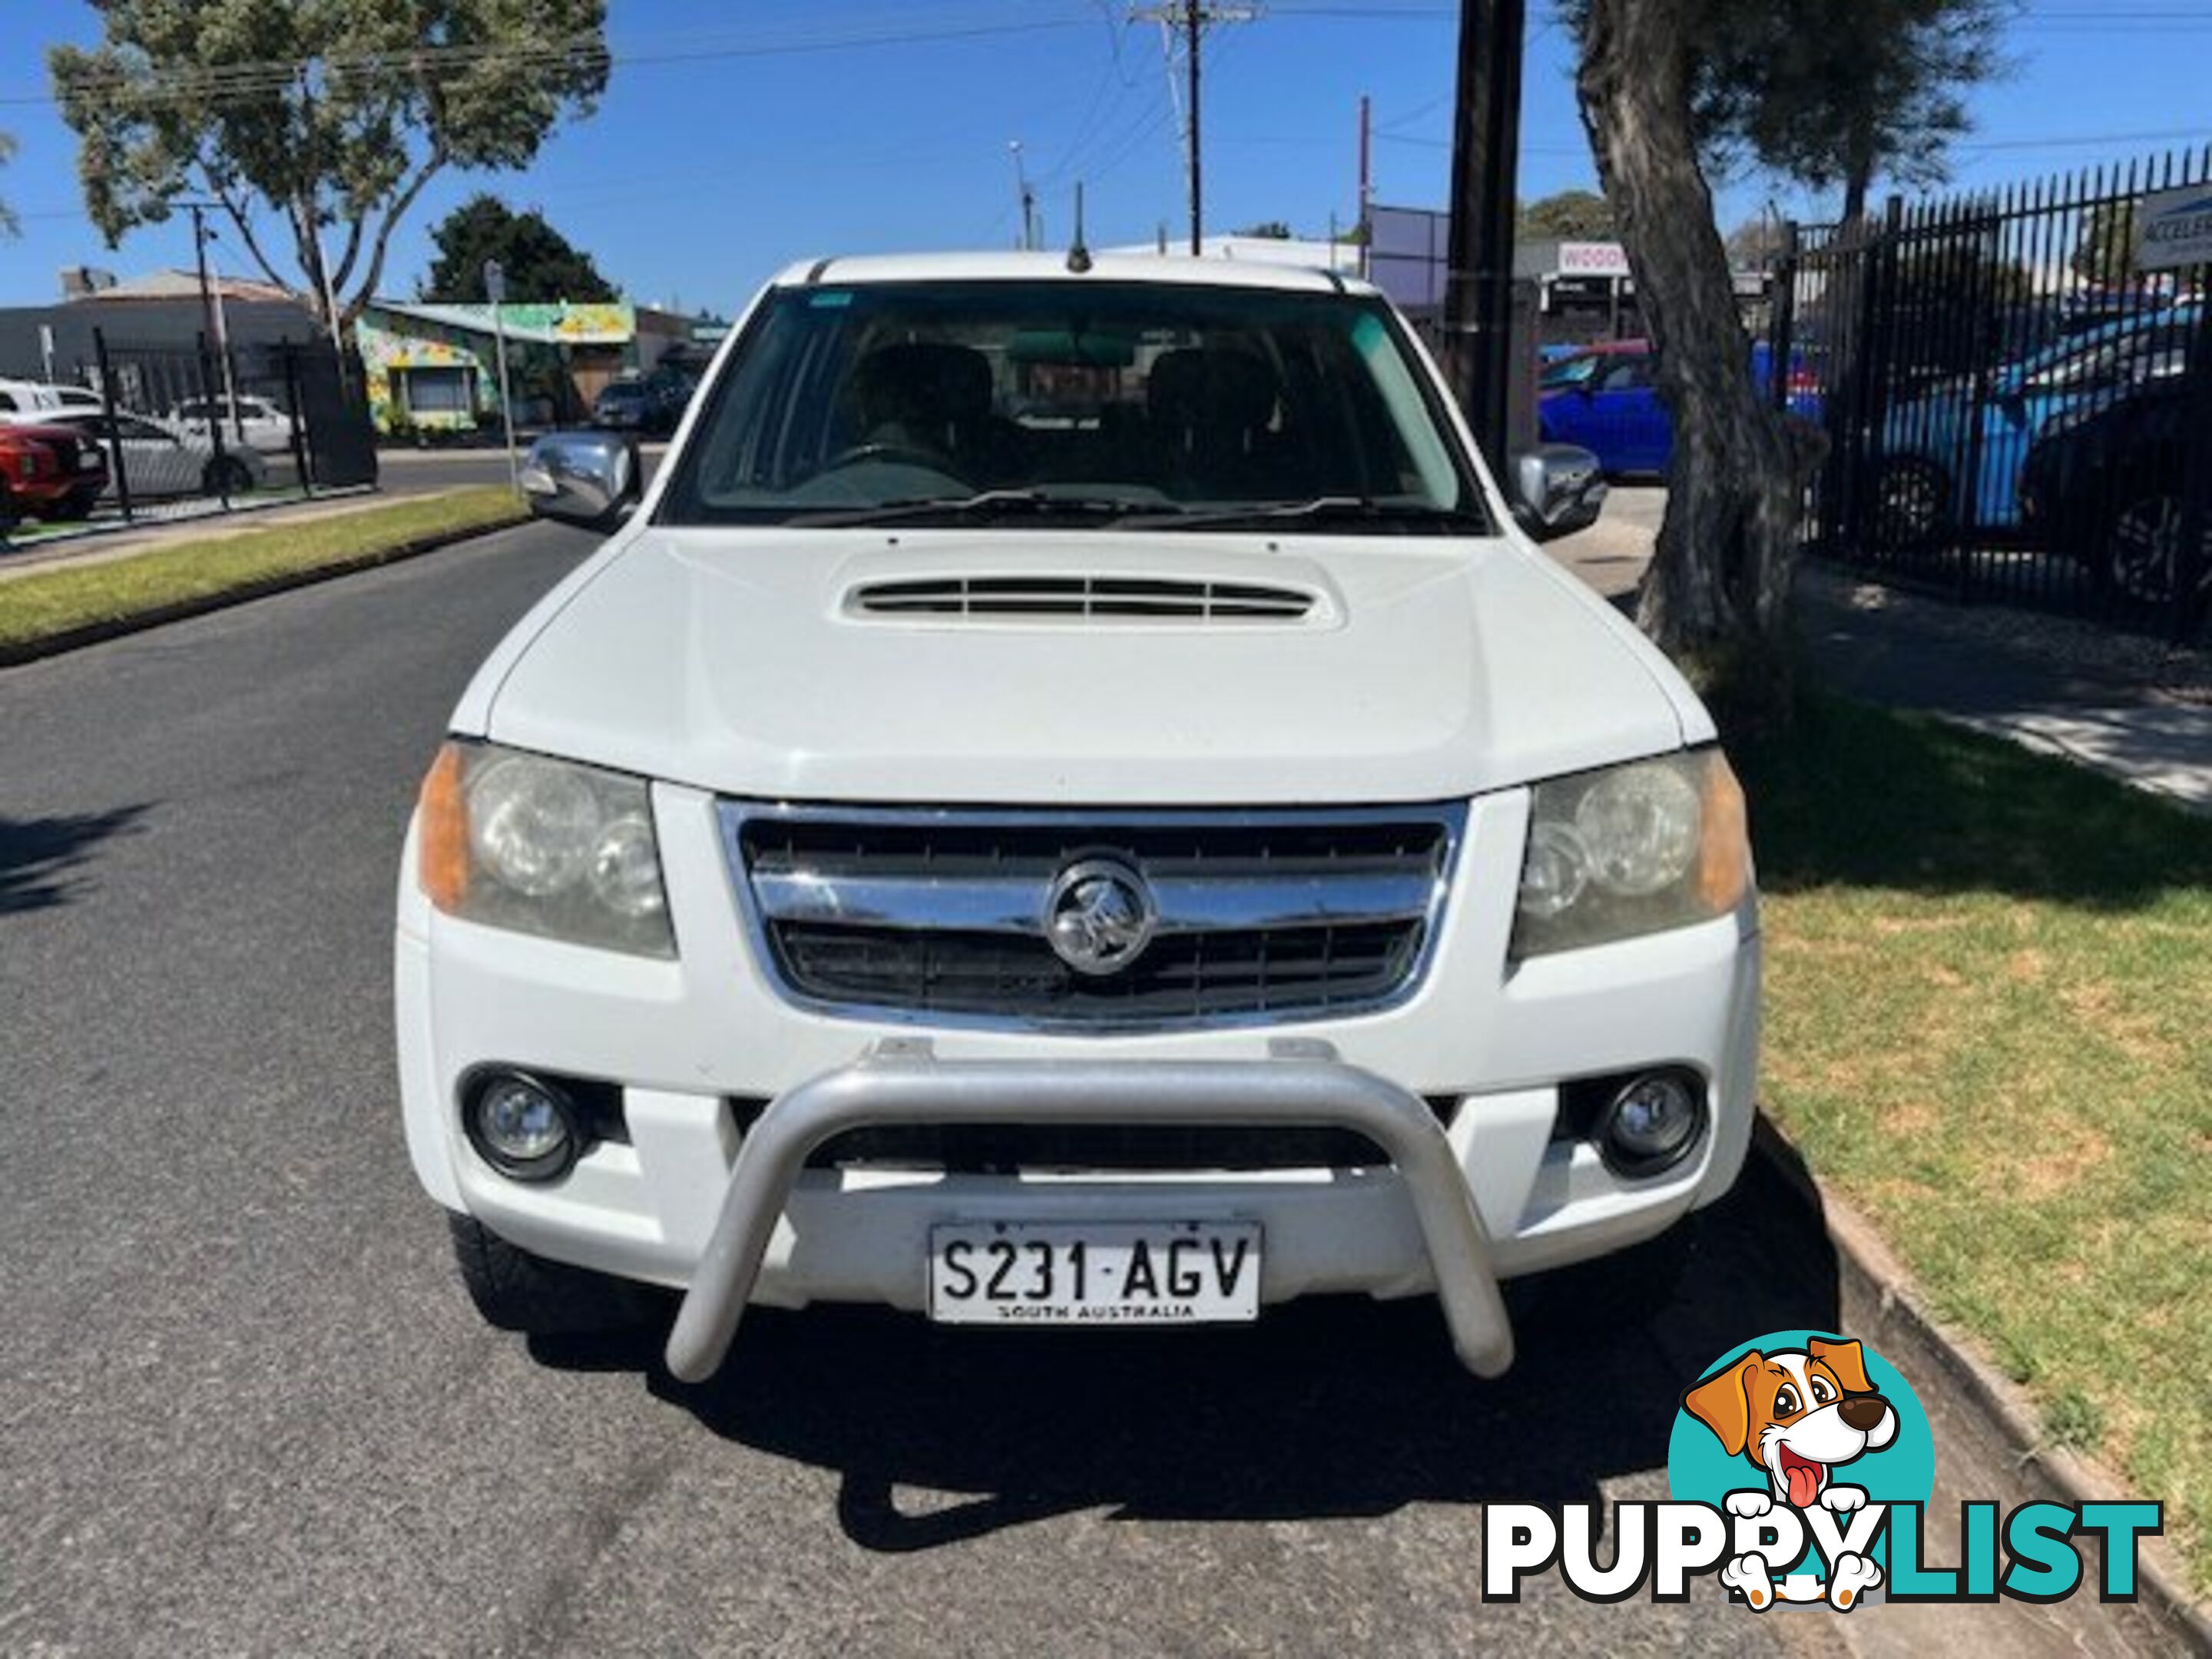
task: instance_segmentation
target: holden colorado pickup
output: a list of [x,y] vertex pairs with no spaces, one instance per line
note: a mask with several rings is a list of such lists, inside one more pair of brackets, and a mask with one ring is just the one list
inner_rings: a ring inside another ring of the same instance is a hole
[[576,433],[541,441],[522,476],[539,510],[613,530],[492,652],[457,707],[409,828],[396,924],[398,1049],[407,1145],[483,1316],[502,1328],[555,1332],[675,1309],[665,1360],[686,1381],[718,1370],[748,1306],[872,1302],[953,1322],[1053,1326],[1240,1322],[1304,1294],[1434,1295],[1464,1364],[1492,1376],[1514,1353],[1501,1282],[1651,1240],[1735,1181],[1752,1128],[1760,950],[1743,801],[1707,714],[1661,653],[1518,533],[1424,346],[1375,289],[1328,272],[1076,252],[819,260],[779,276],[735,328],[647,489],[625,438]]

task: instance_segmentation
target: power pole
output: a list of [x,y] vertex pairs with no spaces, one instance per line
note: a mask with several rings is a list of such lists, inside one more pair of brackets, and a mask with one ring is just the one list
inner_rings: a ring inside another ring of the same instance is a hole
[[204,318],[198,340],[202,406],[208,413],[208,424],[218,494],[226,510],[229,507],[229,468],[226,464],[221,415],[216,408],[216,382],[208,356],[208,341],[216,335],[216,326],[206,253],[210,234],[204,220],[206,204],[196,201],[185,204],[191,213],[195,246],[197,276]]
[[1190,255],[1196,257],[1202,252],[1203,197],[1200,100],[1201,92],[1201,48],[1203,31],[1208,24],[1252,21],[1260,15],[1252,6],[1217,3],[1215,0],[1160,0],[1159,3],[1131,14],[1133,19],[1159,22],[1164,32],[1171,27],[1182,32],[1185,60],[1187,106],[1185,122]]
[[198,288],[203,313],[202,331],[204,335],[213,338],[216,332],[206,252],[209,234],[204,224],[204,204],[198,201],[184,203],[191,215],[195,249]]
[[1511,282],[1525,0],[1462,0],[1445,308],[1448,373],[1479,444],[1493,470],[1503,469],[1507,439],[1507,392],[1510,373]]
[[1201,33],[1205,13],[1202,0],[1184,0],[1188,111],[1188,163],[1189,208],[1189,255],[1200,257],[1202,246],[1202,149],[1200,135],[1200,88]]
[[1038,239],[1034,192],[1026,177],[1023,159],[1024,145],[1018,138],[1009,143],[1009,149],[1014,169],[1022,226],[1020,246],[1025,251],[1035,249],[1039,245]]

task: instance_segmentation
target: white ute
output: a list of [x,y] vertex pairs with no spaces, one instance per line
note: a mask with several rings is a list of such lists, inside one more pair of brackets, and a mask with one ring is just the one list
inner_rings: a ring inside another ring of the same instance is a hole
[[1706,713],[1660,653],[1516,532],[1429,356],[1373,289],[1322,272],[1079,253],[825,260],[785,272],[736,328],[642,500],[625,440],[586,433],[541,441],[522,477],[541,512],[615,528],[494,650],[458,706],[410,827],[397,917],[397,1038],[408,1147],[486,1317],[545,1332],[653,1316],[653,1285],[680,1292],[666,1363],[690,1381],[721,1365],[746,1305],[870,1301],[951,1322],[1063,1324],[1241,1321],[1305,1293],[1437,1294],[1459,1356],[1486,1376],[1513,1357],[1500,1281],[1650,1240],[1736,1180],[1753,1117],[1759,947],[1742,799]]

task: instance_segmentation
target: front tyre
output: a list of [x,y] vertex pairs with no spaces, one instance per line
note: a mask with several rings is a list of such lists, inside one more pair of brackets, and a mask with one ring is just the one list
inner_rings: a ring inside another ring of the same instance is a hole
[[248,493],[254,487],[252,473],[244,463],[234,456],[226,455],[217,459],[210,460],[203,473],[203,493],[210,495],[236,496]]
[[1934,551],[1950,527],[1953,505],[1951,480],[1942,468],[1921,457],[1893,456],[1881,459],[1869,471],[1867,484],[1875,545],[1880,551],[1894,556],[1921,556]]
[[2148,487],[2128,489],[2105,530],[2093,568],[2100,583],[2124,607],[2133,612],[2154,613],[2174,605],[2185,581],[2203,581],[2212,567],[2212,512],[2209,512],[2195,560],[2187,557],[2184,540],[2187,504],[2179,487]]
[[498,1237],[472,1217],[448,1212],[452,1242],[457,1265],[470,1297],[486,1322],[497,1328],[541,1336],[599,1334],[631,1330],[652,1324],[665,1316],[665,1302],[649,1287],[536,1256]]

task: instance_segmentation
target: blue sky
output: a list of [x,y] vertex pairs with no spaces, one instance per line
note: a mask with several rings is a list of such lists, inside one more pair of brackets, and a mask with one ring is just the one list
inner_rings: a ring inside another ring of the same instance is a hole
[[[408,294],[428,262],[428,225],[479,186],[542,210],[635,299],[730,309],[788,259],[830,252],[1006,245],[1017,228],[1010,140],[1020,140],[1052,240],[1066,234],[1072,179],[1087,178],[1093,242],[1144,240],[1183,222],[1180,147],[1158,33],[1112,0],[611,0],[613,80],[594,117],[559,132],[525,173],[440,179],[396,237],[385,289]],[[1257,21],[1219,28],[1208,43],[1205,114],[1209,228],[1279,218],[1315,234],[1356,210],[1356,106],[1363,91],[1374,100],[1376,198],[1389,204],[1441,204],[1446,187],[1455,9],[1443,0],[1272,0]],[[1978,131],[1956,159],[1961,184],[1993,184],[2164,148],[2169,133],[2212,139],[2212,0],[2027,0],[2010,37],[2018,72],[1975,97]],[[51,300],[60,266],[91,262],[128,274],[190,261],[189,235],[167,227],[141,231],[106,251],[76,204],[74,139],[44,99],[46,44],[97,39],[95,14],[78,0],[40,0],[37,28],[21,15],[0,42],[0,122],[21,143],[0,191],[22,217],[21,236],[0,244],[0,305]],[[1568,46],[1545,0],[1531,0],[1521,193],[1527,197],[1595,182],[1571,95]],[[1723,187],[1723,228],[1775,199],[1818,217],[1820,207],[1755,176]],[[856,46],[855,39],[956,31],[967,36]],[[242,271],[242,254],[222,244],[217,258]]]

